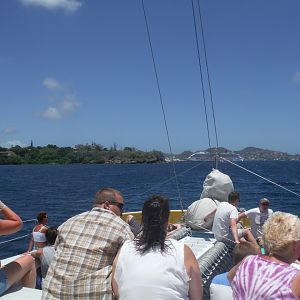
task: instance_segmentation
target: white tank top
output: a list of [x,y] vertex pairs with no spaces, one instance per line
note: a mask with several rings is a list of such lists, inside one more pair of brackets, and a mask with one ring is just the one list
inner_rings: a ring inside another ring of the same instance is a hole
[[42,226],[38,231],[34,231],[34,229],[32,233],[34,242],[46,242],[46,237],[44,232],[41,231],[46,228],[48,227]]
[[150,250],[141,255],[135,248],[134,241],[126,241],[121,249],[116,268],[114,277],[117,282],[120,300],[142,300],[164,299],[169,300],[174,299],[188,299],[189,283],[190,280],[186,271],[184,263],[184,244],[174,240],[167,240],[166,242],[169,247],[166,251],[162,253],[159,248],[154,250]]

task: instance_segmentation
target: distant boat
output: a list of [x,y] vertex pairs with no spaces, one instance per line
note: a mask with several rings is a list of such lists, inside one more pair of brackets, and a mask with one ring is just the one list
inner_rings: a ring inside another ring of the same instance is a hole
[[[187,160],[194,161],[211,161],[212,159],[212,155],[210,152],[204,151],[200,151],[192,154],[187,158]],[[244,161],[244,159],[241,155],[230,151],[231,152],[222,153],[221,156],[231,161]]]

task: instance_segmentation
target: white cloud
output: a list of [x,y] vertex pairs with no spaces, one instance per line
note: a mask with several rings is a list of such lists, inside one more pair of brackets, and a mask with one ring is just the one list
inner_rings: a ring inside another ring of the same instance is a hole
[[12,134],[16,132],[16,129],[12,127],[8,127],[4,129],[3,128],[3,133],[6,134]]
[[1,144],[2,147],[9,148],[17,145],[23,147],[27,147],[27,144],[24,143],[19,140],[11,140],[13,141],[8,141],[4,143]]
[[61,84],[55,79],[51,78],[45,78],[43,81],[43,85],[47,88],[51,90],[58,90],[63,88]]
[[46,111],[42,113],[42,117],[48,119],[57,119],[61,118],[61,114],[59,110],[60,109],[58,109],[54,107],[49,107]]
[[70,112],[75,110],[79,105],[79,103],[78,102],[74,100],[72,96],[66,95],[66,97],[65,98],[61,104],[60,110],[63,112]]
[[293,82],[298,83],[300,83],[300,71],[298,71],[294,73],[293,78]]
[[68,113],[70,113],[74,111],[79,105],[79,103],[71,96],[67,95],[64,100],[55,107],[53,106],[49,107],[46,111],[41,114],[43,118],[48,119],[59,119],[61,118]]
[[81,1],[77,0],[20,0],[23,5],[28,6],[37,6],[42,7],[46,9],[52,10],[57,9],[62,9],[69,13],[73,13],[81,7],[83,3]]
[[79,105],[79,103],[72,94],[68,94],[66,91],[67,87],[66,87],[55,79],[53,78],[45,78],[43,81],[43,85],[53,92],[59,90],[60,90],[58,94],[57,93],[55,98],[51,97],[52,101],[52,105],[47,108],[47,110],[39,114],[42,118],[49,119],[59,119],[66,115],[67,114],[73,112]]

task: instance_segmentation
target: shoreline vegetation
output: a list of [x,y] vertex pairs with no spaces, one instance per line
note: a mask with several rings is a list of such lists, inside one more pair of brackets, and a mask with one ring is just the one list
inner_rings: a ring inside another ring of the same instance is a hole
[[76,145],[75,147],[58,147],[58,146],[49,144],[49,145],[43,147],[39,146],[35,147],[32,146],[26,147],[15,146],[8,149],[0,147],[0,164],[72,164],[76,163],[89,164],[120,163],[149,163],[164,162],[164,156],[162,152],[153,150],[148,152],[143,151],[130,147],[125,147],[122,149],[117,149],[116,145],[107,148],[97,144]]
[[[157,150],[147,151],[142,151],[132,147],[125,147],[119,150],[116,144],[108,148],[101,145],[92,143],[93,144],[81,144],[74,147],[60,147],[51,144],[42,147],[40,146],[35,147],[32,145],[28,147],[24,147],[16,146],[9,148],[0,147],[0,164],[73,164],[77,163],[88,164],[98,164],[111,163],[115,164],[136,163],[159,163],[172,161],[171,155]],[[212,160],[213,155],[217,151],[219,155],[230,160],[236,161],[253,160],[289,160],[291,161],[300,160],[300,154],[294,155],[282,152],[263,149],[252,147],[248,147],[239,151],[232,151],[221,147],[217,149],[213,148],[201,151],[191,152],[193,151],[185,151],[180,154],[173,155],[173,161],[207,161]]]

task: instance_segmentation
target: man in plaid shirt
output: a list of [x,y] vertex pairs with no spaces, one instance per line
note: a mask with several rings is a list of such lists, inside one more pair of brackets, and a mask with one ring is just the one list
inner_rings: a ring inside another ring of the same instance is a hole
[[43,283],[43,290],[42,299],[112,299],[111,276],[112,264],[115,256],[125,240],[133,239],[133,235],[128,224],[123,221],[120,217],[123,209],[123,196],[119,191],[109,188],[105,188],[97,191],[94,201],[92,210],[75,216],[69,219],[58,228],[58,234],[55,245],[56,252],[45,279]]

